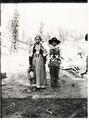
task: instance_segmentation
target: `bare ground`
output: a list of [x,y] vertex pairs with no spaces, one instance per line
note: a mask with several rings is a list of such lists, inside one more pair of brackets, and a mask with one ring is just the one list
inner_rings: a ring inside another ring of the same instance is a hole
[[48,85],[46,89],[42,89],[39,91],[30,92],[30,88],[28,79],[27,78],[27,73],[25,72],[18,72],[18,74],[10,74],[8,78],[4,79],[3,78],[2,93],[2,117],[14,117],[12,118],[19,117],[59,117],[57,118],[64,117],[87,117],[87,75],[85,75],[82,79],[79,75],[72,71],[61,70],[60,75],[59,83],[61,87],[55,88],[57,89],[52,89],[50,86],[50,81],[48,78]]

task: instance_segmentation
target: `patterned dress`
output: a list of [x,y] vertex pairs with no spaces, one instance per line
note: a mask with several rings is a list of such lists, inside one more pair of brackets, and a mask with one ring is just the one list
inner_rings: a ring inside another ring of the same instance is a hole
[[32,84],[33,84],[37,85],[35,86],[39,88],[41,87],[45,87],[47,83],[46,78],[46,72],[45,68],[46,58],[47,53],[43,46],[42,45],[42,44],[37,45],[39,44],[34,44],[32,54],[32,59],[29,61],[33,62],[29,64],[33,64],[32,65],[34,69],[35,77],[35,81],[34,79]]

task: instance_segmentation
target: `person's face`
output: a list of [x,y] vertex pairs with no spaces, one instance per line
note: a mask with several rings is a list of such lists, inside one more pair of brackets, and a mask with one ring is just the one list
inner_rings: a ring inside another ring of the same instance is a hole
[[52,43],[53,46],[56,46],[57,44],[54,40]]
[[35,37],[35,41],[38,45],[40,42],[40,38],[38,36],[36,39]]

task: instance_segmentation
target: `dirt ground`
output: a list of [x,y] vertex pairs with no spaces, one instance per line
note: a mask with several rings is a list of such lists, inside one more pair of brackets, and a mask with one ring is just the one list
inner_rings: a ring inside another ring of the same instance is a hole
[[[65,99],[61,98],[63,99],[57,98],[47,98],[43,99],[41,98],[37,99],[33,99],[29,97],[27,98],[22,98],[24,99],[18,98],[5,98],[1,100],[3,100],[2,107],[3,108],[2,113],[2,117],[7,118],[87,118],[87,99],[85,98],[67,98]],[[15,106],[12,105],[14,102]]]
[[[19,72],[15,74],[9,74],[9,77],[5,79],[2,80],[2,117],[16,118],[23,117],[21,118],[28,117],[50,117],[54,118],[56,117],[60,118],[70,117],[70,118],[75,117],[87,117],[87,76],[86,74],[83,78],[79,75],[72,71],[65,70],[61,70],[60,74],[59,83],[61,87],[60,87],[53,89],[50,86],[50,79],[48,79],[48,85],[46,89],[42,89],[38,91],[31,92],[30,90],[29,81],[27,78],[27,73],[25,72]],[[49,74],[48,75],[49,77]]]

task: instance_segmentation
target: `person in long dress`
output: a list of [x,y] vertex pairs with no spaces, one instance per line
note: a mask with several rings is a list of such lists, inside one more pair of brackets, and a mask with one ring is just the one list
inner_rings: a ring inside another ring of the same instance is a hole
[[42,40],[40,36],[36,36],[35,38],[35,42],[33,46],[31,51],[30,52],[31,54],[29,56],[29,63],[34,69],[35,80],[34,80],[32,84],[35,84],[36,88],[45,88],[47,84],[46,75],[46,71],[45,67],[46,61],[47,52],[45,48],[43,47],[41,42]]

